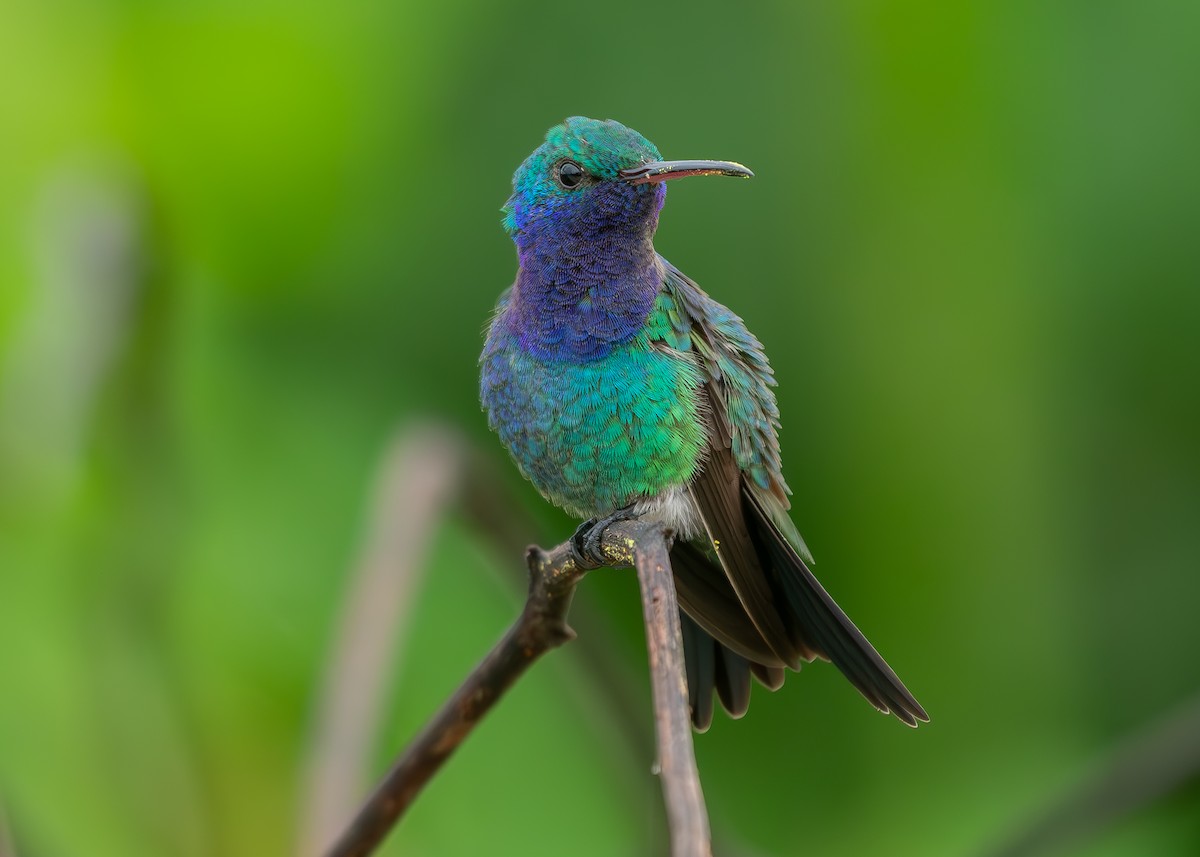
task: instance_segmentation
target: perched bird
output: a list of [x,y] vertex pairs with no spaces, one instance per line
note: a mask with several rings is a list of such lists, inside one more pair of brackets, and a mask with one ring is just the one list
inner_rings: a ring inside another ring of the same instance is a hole
[[677,534],[671,557],[679,597],[693,725],[703,731],[711,723],[713,690],[734,718],[748,708],[751,674],[773,691],[782,685],[785,671],[818,658],[832,662],[872,705],[912,726],[929,719],[920,704],[813,576],[809,551],[788,515],[790,492],[782,476],[773,374],[760,344],[738,317],[654,251],[653,240],[669,179],[698,175],[752,176],[746,167],[726,161],[664,161],[651,141],[617,122],[573,117],[554,127],[516,172],[502,222],[518,248],[519,266],[515,282],[499,299],[481,358],[481,399],[489,421],[523,473],[548,500],[593,524],[631,516],[660,520]]

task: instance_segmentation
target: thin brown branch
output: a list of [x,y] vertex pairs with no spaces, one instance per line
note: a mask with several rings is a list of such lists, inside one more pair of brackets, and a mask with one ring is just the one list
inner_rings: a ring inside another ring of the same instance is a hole
[[[525,607],[515,624],[402,754],[339,840],[326,853],[328,857],[365,857],[373,852],[431,778],[505,692],[543,654],[575,637],[566,620],[575,589],[588,569],[579,564],[569,542],[547,552],[533,546],[526,552],[531,582]],[[692,748],[678,611],[669,559],[669,536],[659,526],[635,521],[621,521],[607,525],[600,535],[600,549],[607,566],[637,565],[642,586],[656,711],[659,762],[670,825],[673,857],[708,857],[710,853],[708,822]]]
[[[577,705],[594,712],[597,719],[620,731],[620,749],[624,751],[638,777],[644,772],[644,760],[654,754],[653,733],[644,728],[644,697],[639,678],[630,672],[627,659],[614,641],[619,635],[609,614],[594,603],[584,602],[572,606],[573,625],[581,632],[570,653],[581,662],[579,673],[589,679],[574,689],[582,696]],[[543,530],[546,526],[514,499],[510,484],[502,476],[493,458],[472,450],[466,469],[473,475],[470,492],[462,492],[459,500],[462,513],[475,533],[490,543],[507,580],[523,573],[515,564],[502,561],[527,545],[531,534]],[[661,854],[665,849],[660,847],[651,852]]]
[[[530,571],[530,587],[525,607],[515,624],[402,754],[339,840],[327,852],[328,857],[362,857],[373,852],[429,780],[509,687],[544,653],[570,640],[574,636],[565,619],[577,584],[587,571],[576,564],[568,543],[548,553],[535,546],[527,550],[527,561]],[[615,564],[632,560],[632,545],[618,525],[609,528],[602,539],[605,552]]]
[[662,783],[670,833],[672,857],[711,857],[711,843],[709,822],[694,754],[679,613],[666,535],[657,527],[642,525],[642,531],[636,538],[636,567],[641,589],[653,694],[658,745],[658,768]]

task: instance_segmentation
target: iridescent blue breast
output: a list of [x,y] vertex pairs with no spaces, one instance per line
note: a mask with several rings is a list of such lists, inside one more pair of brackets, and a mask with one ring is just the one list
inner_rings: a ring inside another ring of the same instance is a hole
[[490,423],[524,474],[547,499],[581,518],[606,514],[640,499],[652,498],[673,487],[684,485],[694,475],[706,444],[705,428],[698,412],[703,377],[685,343],[672,338],[672,301],[661,294],[641,333],[602,358],[581,363],[538,358],[522,348],[515,330],[507,323],[505,299],[490,330],[482,359],[481,398]]

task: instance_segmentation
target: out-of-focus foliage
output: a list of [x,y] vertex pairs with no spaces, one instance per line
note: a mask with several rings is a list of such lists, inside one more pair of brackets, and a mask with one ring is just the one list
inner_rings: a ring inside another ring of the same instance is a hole
[[[571,532],[511,470],[477,410],[475,363],[485,319],[516,265],[498,217],[512,171],[551,124],[572,113],[617,118],[648,135],[668,157],[737,158],[757,171],[753,183],[701,179],[672,186],[658,249],[741,315],[766,344],[779,378],[784,452],[798,520],[828,586],[928,707],[934,723],[913,733],[874,713],[829,666],[814,665],[773,695],[758,690],[744,722],[718,721],[697,747],[715,825],[728,854],[969,854],[998,841],[1088,774],[1114,742],[1200,689],[1200,574],[1200,141],[1195,2],[783,3],[657,8],[626,0],[580,8],[553,2],[16,2],[0,23],[0,796],[21,855],[272,855],[292,852],[320,673],[367,514],[372,475],[396,426],[431,412],[456,425],[494,461],[504,489],[546,524],[527,538],[553,544]],[[661,850],[657,785],[628,735],[652,728],[632,576],[593,574],[578,600],[605,617],[643,719],[617,723],[602,702],[609,693],[571,647],[541,663],[450,763],[389,842],[386,854],[646,855]],[[511,566],[457,515],[438,533],[377,742],[375,775],[501,632],[520,604]],[[1194,788],[1085,845],[1085,855],[1174,855],[1200,852]]]

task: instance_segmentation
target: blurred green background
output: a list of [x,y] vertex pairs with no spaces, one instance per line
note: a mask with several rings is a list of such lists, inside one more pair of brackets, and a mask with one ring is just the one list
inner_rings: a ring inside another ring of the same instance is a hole
[[[499,220],[511,173],[551,125],[572,114],[616,118],[648,135],[668,157],[731,157],[756,170],[754,182],[694,181],[672,186],[657,247],[742,316],[765,343],[780,380],[784,456],[798,520],[829,588],[930,710],[934,723],[913,733],[873,712],[832,668],[818,665],[755,700],[741,723],[720,716],[696,745],[721,855],[974,855],[1000,843],[1094,776],[1112,747],[1200,691],[1200,101],[1200,5],[1188,2],[884,2],[651,5],[445,2],[15,2],[0,17],[0,797],[12,852],[25,857],[294,854],[306,850],[325,671],[355,569],[369,563],[375,486],[386,480],[389,443],[416,421],[466,447],[459,499],[418,505],[438,522],[426,550],[398,536],[384,565],[413,548],[419,573],[395,604],[370,748],[351,805],[517,614],[523,541],[556,544],[573,528],[518,477],[478,411],[476,364],[485,320],[516,265]],[[383,851],[395,855],[652,855],[664,849],[640,615],[632,574],[593,573],[576,599],[580,641],[540,662],[431,785]],[[1194,784],[1062,854],[1200,854],[1200,792]],[[529,517],[510,544],[482,532],[467,500],[484,493]]]

